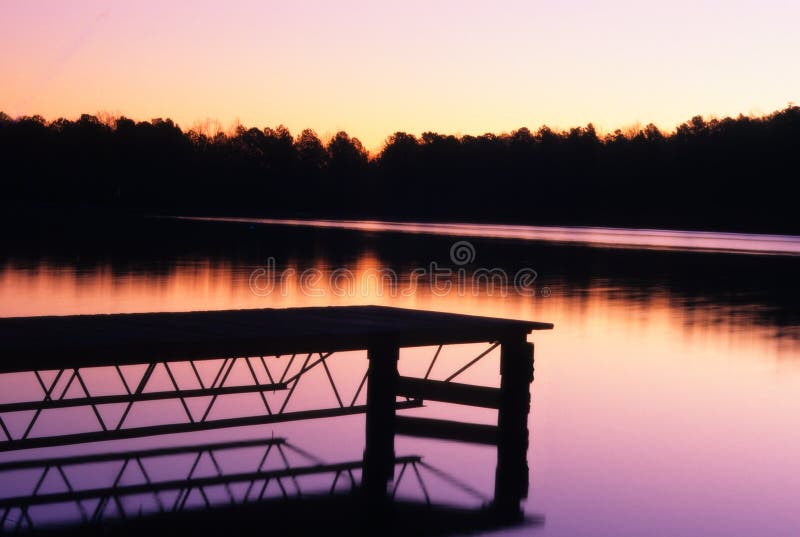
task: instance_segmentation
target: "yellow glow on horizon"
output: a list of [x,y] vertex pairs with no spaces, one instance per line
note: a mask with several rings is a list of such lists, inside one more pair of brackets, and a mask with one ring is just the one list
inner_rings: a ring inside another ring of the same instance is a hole
[[800,6],[777,1],[680,1],[656,5],[618,0],[600,4],[586,0],[549,4],[534,2],[407,2],[401,5],[351,0],[338,3],[310,2],[301,7],[274,2],[237,1],[222,6],[214,2],[129,3],[88,0],[72,5],[56,1],[37,0],[4,5],[4,30],[0,37],[0,110],[13,116],[39,114],[48,119],[74,118],[83,113],[111,112],[140,120],[171,117],[186,131],[209,118],[226,128],[235,123],[261,128],[285,124],[294,134],[311,127],[324,139],[343,129],[374,153],[392,132],[470,134],[508,132],[525,126],[535,131],[544,124],[559,130],[593,123],[600,133],[652,122],[667,132],[695,115],[716,116],[769,113],[800,99],[800,72],[792,68],[800,42],[794,23],[800,15]]

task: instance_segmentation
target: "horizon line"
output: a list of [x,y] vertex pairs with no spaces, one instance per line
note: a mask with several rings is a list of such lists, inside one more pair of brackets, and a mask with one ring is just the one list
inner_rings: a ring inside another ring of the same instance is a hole
[[[553,126],[542,123],[536,129],[523,125],[514,129],[499,131],[484,131],[478,134],[462,132],[445,132],[433,130],[423,130],[419,132],[412,132],[404,130],[395,130],[385,136],[379,146],[369,147],[362,145],[369,155],[381,153],[387,145],[391,137],[401,132],[419,138],[427,133],[460,138],[468,136],[478,137],[488,135],[500,136],[507,135],[526,129],[533,134],[546,130],[559,134],[565,134],[576,129],[585,129],[592,127],[599,139],[618,133],[630,139],[652,125],[663,135],[669,136],[676,133],[679,127],[686,124],[699,117],[705,122],[745,119],[758,120],[768,119],[778,113],[798,107],[796,103],[790,100],[785,107],[773,110],[767,113],[740,113],[736,116],[726,115],[721,117],[713,113],[708,115],[696,114],[668,129],[653,122],[636,121],[627,125],[618,127],[612,130],[597,126],[594,122],[590,121],[582,125],[574,125],[569,127]],[[272,126],[247,126],[236,117],[225,129],[220,120],[211,118],[196,120],[190,128],[182,127],[180,123],[168,116],[164,117],[158,116],[147,119],[134,118],[123,113],[104,111],[98,111],[94,113],[84,113],[70,117],[61,115],[49,118],[41,114],[23,114],[12,116],[0,108],[0,118],[4,115],[15,122],[25,118],[42,118],[48,125],[60,120],[75,121],[86,115],[98,119],[100,123],[114,128],[114,121],[125,118],[138,123],[152,123],[156,121],[170,121],[185,134],[193,132],[211,137],[221,134],[232,136],[239,127],[249,130],[254,128],[260,130],[284,128],[294,137],[308,129],[314,132],[321,141],[331,141],[339,132],[345,132],[350,138],[362,142],[359,137],[343,129],[332,132],[320,132],[310,127],[301,128],[295,135],[285,124],[280,122]],[[217,127],[215,131],[211,131],[212,125]]]

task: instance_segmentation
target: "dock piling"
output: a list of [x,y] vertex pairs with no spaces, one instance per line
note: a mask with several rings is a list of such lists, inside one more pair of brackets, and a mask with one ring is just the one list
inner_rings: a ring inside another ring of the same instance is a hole
[[397,390],[399,347],[389,344],[370,345],[368,352],[367,408],[366,415],[366,443],[364,456],[363,487],[366,494],[372,498],[386,498],[388,482],[393,478],[395,454],[394,449],[395,423],[395,394]]
[[527,422],[531,403],[530,386],[533,380],[534,345],[523,336],[501,341],[500,371],[501,375],[500,404],[498,414],[497,461],[494,504],[496,509],[505,516],[521,516],[520,503],[528,495],[529,473],[527,458],[529,435]]

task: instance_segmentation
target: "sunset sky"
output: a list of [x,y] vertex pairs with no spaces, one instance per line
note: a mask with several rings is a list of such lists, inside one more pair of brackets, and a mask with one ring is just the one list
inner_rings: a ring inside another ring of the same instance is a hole
[[139,119],[171,117],[187,130],[211,118],[227,128],[237,120],[247,126],[288,126],[294,134],[309,126],[325,137],[344,129],[374,151],[393,131],[476,134],[542,126],[565,128],[592,122],[601,132],[650,121],[667,130],[694,115],[765,114],[799,100],[800,6],[797,1],[757,0],[596,1],[328,1],[82,1],[0,0],[0,109],[10,115],[40,114],[49,119],[103,111]]

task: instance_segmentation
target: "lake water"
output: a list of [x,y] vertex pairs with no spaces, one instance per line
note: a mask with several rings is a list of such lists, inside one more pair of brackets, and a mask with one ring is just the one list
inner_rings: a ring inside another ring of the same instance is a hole
[[[524,510],[545,523],[506,529],[501,534],[622,536],[657,535],[793,536],[800,534],[800,426],[800,298],[796,278],[800,268],[800,238],[731,234],[449,225],[275,221],[180,221],[148,219],[100,230],[94,223],[71,225],[36,224],[25,239],[6,238],[0,256],[0,316],[373,304],[553,322],[556,329],[531,336],[536,346],[529,459],[531,489]],[[237,430],[238,438],[284,435],[303,449],[331,460],[359,458],[363,447],[363,416]],[[397,455],[416,454],[483,494],[491,495],[494,467],[493,448],[400,437]],[[414,413],[491,423],[492,412],[433,404]],[[481,345],[444,352],[432,377],[442,376],[480,351]],[[492,354],[464,376],[462,381],[497,385],[497,356]],[[361,375],[364,360],[342,360],[334,372],[350,394]],[[441,481],[429,485],[429,494],[457,504],[478,501]],[[401,368],[426,368],[434,349],[418,349],[401,356]],[[332,396],[322,375],[308,380],[305,397],[313,403]],[[433,270],[449,270],[450,287],[432,285],[430,275]],[[472,278],[481,268],[508,275],[507,281]],[[4,378],[4,394],[26,389],[16,379]],[[530,276],[522,289],[514,287],[514,276],[522,272]],[[409,480],[400,494],[419,495],[419,487]],[[9,495],[17,483],[0,481],[0,495]],[[72,447],[58,452],[75,453],[90,449]],[[218,433],[202,433],[202,440],[219,438]],[[13,460],[19,454],[1,453],[1,460]],[[313,282],[302,281],[303,273],[314,273]]]

